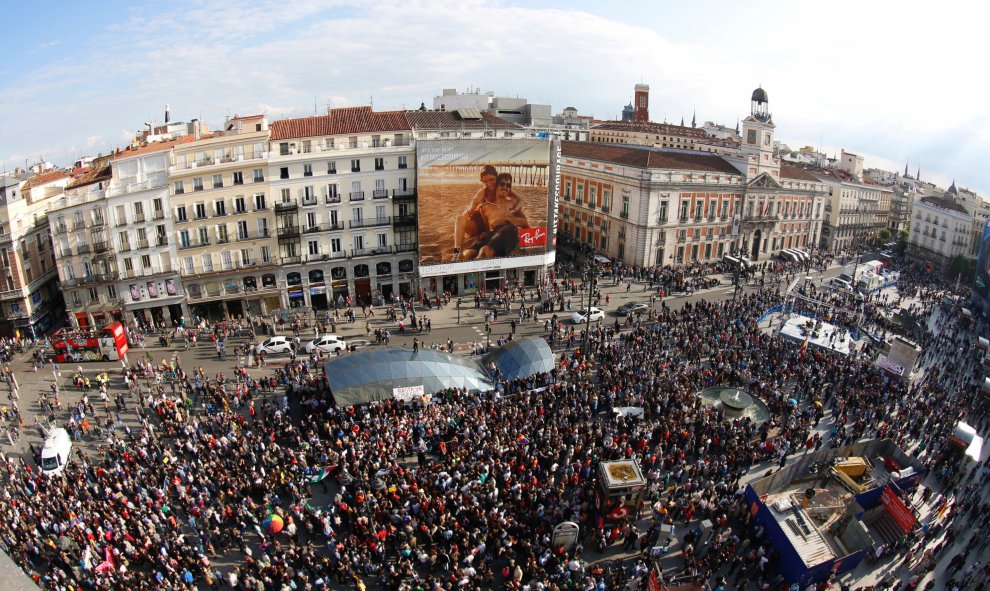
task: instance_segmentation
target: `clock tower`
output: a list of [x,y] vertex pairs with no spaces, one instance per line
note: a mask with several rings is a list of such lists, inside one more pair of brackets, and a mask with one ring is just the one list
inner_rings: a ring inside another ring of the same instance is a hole
[[746,157],[746,179],[750,180],[765,172],[775,177],[779,176],[779,162],[774,157],[774,132],[775,126],[768,108],[768,93],[760,87],[753,91],[751,99],[751,114],[743,120],[742,125],[741,150]]

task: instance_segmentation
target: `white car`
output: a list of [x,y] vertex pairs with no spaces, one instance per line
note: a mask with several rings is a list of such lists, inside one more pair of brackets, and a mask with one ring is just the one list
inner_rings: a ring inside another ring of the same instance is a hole
[[[582,309],[584,310],[577,311],[572,314],[571,319],[572,323],[577,324],[585,323],[588,319],[589,315],[589,309]],[[604,311],[593,306],[590,310],[590,321],[595,322],[600,321],[604,319],[605,315]]]
[[305,349],[306,353],[311,353],[317,350],[327,353],[332,353],[346,349],[347,343],[336,335],[324,335],[311,341],[306,344]]
[[282,354],[291,352],[293,343],[288,336],[275,336],[267,339],[256,346],[255,351],[257,353],[264,353],[268,355],[273,354]]

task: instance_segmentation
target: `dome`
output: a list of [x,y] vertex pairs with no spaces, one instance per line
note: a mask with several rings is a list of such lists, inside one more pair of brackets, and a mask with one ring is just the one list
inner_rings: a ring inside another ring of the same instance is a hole
[[483,360],[484,367],[488,368],[492,362],[501,372],[504,379],[513,380],[551,371],[554,366],[554,355],[546,341],[540,337],[529,337],[511,341],[504,346],[488,354]]
[[338,406],[349,406],[394,398],[394,388],[423,386],[425,394],[433,394],[448,388],[466,388],[470,391],[484,391],[492,388],[493,384],[474,360],[448,354],[440,351],[421,348],[415,355],[411,349],[391,348],[370,348],[340,357],[331,358],[324,366],[331,391]]
[[768,103],[768,95],[766,91],[760,87],[753,91],[751,100],[763,103]]

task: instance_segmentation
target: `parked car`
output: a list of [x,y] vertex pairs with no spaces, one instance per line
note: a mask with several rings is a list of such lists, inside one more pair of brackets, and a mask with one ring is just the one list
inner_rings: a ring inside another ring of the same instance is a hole
[[291,352],[293,344],[289,337],[283,336],[275,336],[267,339],[256,346],[255,351],[257,353],[264,353],[268,355],[273,354],[282,354]]
[[604,319],[605,315],[604,311],[593,306],[590,310],[584,309],[574,312],[571,317],[571,321],[576,324],[587,322],[589,314],[592,322],[600,321]]
[[335,335],[324,335],[305,344],[305,352],[310,353],[317,350],[327,353],[332,353],[346,349],[347,343],[342,339]]
[[622,305],[617,309],[616,314],[619,316],[626,316],[632,314],[639,314],[644,312],[650,307],[646,304],[641,302],[629,302]]

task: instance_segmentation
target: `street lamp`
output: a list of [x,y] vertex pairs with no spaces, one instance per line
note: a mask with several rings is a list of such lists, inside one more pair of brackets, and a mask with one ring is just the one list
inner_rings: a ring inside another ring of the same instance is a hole
[[588,357],[588,345],[590,334],[591,310],[593,301],[594,287],[597,274],[597,260],[593,257],[587,266],[586,271],[588,278],[588,305],[586,309],[586,328],[583,340],[582,351]]

